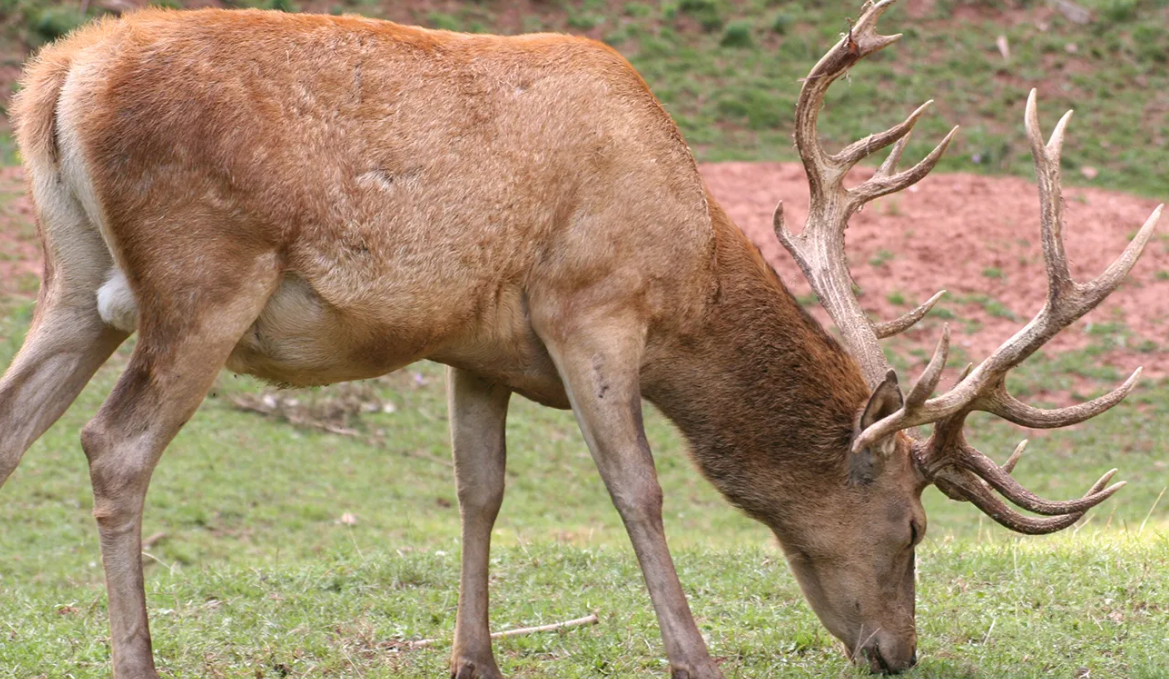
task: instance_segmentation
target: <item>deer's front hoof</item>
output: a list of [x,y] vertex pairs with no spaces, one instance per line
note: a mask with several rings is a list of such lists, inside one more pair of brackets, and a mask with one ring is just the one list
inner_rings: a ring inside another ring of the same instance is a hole
[[671,679],[724,679],[724,675],[713,661],[709,661],[698,665],[684,668],[680,668],[676,667],[672,668]]
[[489,658],[485,660],[474,660],[463,658],[455,658],[452,662],[451,679],[504,679],[493,659]]

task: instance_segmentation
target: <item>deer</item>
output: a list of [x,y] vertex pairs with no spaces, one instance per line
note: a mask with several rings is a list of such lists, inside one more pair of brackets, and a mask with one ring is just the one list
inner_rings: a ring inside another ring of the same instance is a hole
[[[949,347],[948,329],[906,394],[878,344],[920,321],[941,294],[894,321],[871,321],[855,295],[843,248],[849,216],[875,198],[907,188],[931,172],[958,129],[909,170],[896,167],[924,104],[897,126],[829,154],[820,144],[816,123],[828,87],[855,63],[898,40],[875,29],[892,0],[880,0],[864,12],[802,82],[793,137],[808,176],[812,208],[798,236],[775,210],[775,233],[803,271],[840,333],[839,341],[804,309],[709,193],[680,131],[630,64],[610,47],[584,38],[547,34],[506,37],[435,31],[361,18],[218,10],[149,10],[89,25],[41,51],[27,66],[13,112],[44,253],[44,275],[28,336],[0,382],[0,484],[8,479],[28,447],[65,411],[94,373],[133,332],[138,340],[115,387],[80,436],[90,473],[108,600],[113,675],[119,679],[156,679],[143,582],[141,523],[149,480],[167,445],[196,410],[222,368],[292,387],[373,378],[425,358],[446,365],[452,447],[461,520],[461,569],[450,673],[454,679],[501,679],[489,636],[489,542],[505,491],[505,421],[512,394],[573,413],[632,544],[657,616],[673,679],[721,679],[690,609],[662,529],[662,493],[642,423],[642,399],[656,405],[684,434],[698,469],[731,503],[772,530],[810,606],[853,661],[879,673],[898,673],[916,664],[914,553],[928,527],[920,495],[928,485],[974,505],[1011,531],[1041,535],[1067,528],[1121,488],[1107,473],[1080,498],[1054,502],[1031,493],[1010,476],[1023,445],[1001,466],[965,441],[967,415],[980,410],[1028,428],[1057,428],[1084,421],[1116,405],[1134,388],[1140,371],[1102,398],[1047,410],[1022,403],[1006,391],[1006,374],[1115,290],[1150,240],[1160,206],[1106,271],[1087,284],[1071,279],[1062,241],[1060,151],[1068,116],[1042,141],[1033,91],[1024,118],[1038,180],[1048,300],[1030,323],[936,396]],[[858,162],[892,145],[873,178],[846,189],[843,176]]]

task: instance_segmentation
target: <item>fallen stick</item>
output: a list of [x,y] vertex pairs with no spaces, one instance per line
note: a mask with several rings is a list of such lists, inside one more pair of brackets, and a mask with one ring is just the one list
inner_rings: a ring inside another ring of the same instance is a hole
[[[489,636],[494,639],[528,635],[538,633],[557,631],[580,626],[599,624],[599,618],[595,613],[588,616],[563,622],[534,627],[520,628],[493,633]],[[433,646],[450,642],[444,639],[426,639],[418,641],[400,642],[394,645],[400,648],[415,649]]]
[[144,539],[142,542],[142,548],[147,549],[154,545],[154,544],[167,537],[167,532],[157,532]]
[[[235,409],[245,412],[255,413],[274,421],[287,423],[295,427],[316,430],[359,439],[368,446],[379,447],[386,445],[383,435],[363,435],[360,431],[282,411],[277,408],[271,408],[244,398],[229,394],[225,397]],[[403,455],[445,466],[453,469],[455,465],[452,461],[416,451],[402,451]]]

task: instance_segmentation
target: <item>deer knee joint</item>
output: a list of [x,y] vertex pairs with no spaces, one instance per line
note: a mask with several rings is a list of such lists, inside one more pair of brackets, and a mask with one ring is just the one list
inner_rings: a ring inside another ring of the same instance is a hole
[[503,484],[493,485],[480,485],[469,487],[460,485],[457,493],[460,506],[465,512],[490,513],[494,514],[498,512],[502,504],[504,493]]
[[83,451],[91,464],[102,457],[113,446],[110,434],[106,427],[99,421],[95,419],[86,424],[80,432],[80,438]]
[[625,521],[657,523],[661,521],[663,502],[663,493],[660,486],[656,481],[646,483],[631,484],[627,487],[612,489],[612,496],[614,504]]
[[90,474],[95,500],[93,514],[100,526],[115,525],[136,516],[140,511],[153,466],[150,451],[133,441],[128,441],[118,436],[97,419],[84,426],[81,433],[82,447],[89,461]]

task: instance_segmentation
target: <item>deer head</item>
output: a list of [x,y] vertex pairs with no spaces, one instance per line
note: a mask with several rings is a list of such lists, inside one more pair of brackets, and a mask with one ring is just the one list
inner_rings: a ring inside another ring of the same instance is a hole
[[[897,41],[901,35],[883,36],[874,30],[878,19],[894,0],[869,4],[845,36],[817,63],[803,83],[796,111],[795,141],[809,179],[811,203],[806,225],[798,236],[784,226],[782,204],[774,212],[776,236],[795,259],[837,327],[873,393],[858,417],[847,460],[849,487],[838,491],[821,516],[811,512],[779,535],[794,572],[813,607],[828,629],[846,644],[852,657],[867,661],[875,671],[897,672],[914,664],[914,548],[926,529],[920,494],[931,483],[952,499],[969,501],[1003,526],[1025,534],[1044,534],[1067,528],[1125,484],[1107,485],[1115,469],[1106,474],[1080,499],[1054,502],[1034,495],[1010,476],[1025,447],[1025,440],[1001,466],[966,442],[962,430],[968,414],[980,409],[1027,428],[1056,428],[1082,422],[1118,404],[1137,383],[1139,369],[1117,390],[1087,403],[1048,411],[1019,402],[1006,390],[1005,376],[1055,335],[1098,305],[1121,282],[1148,243],[1162,208],[1158,207],[1117,260],[1100,277],[1083,284],[1071,278],[1062,241],[1062,206],[1059,157],[1070,111],[1060,120],[1046,145],[1039,131],[1034,90],[1027,101],[1025,121],[1039,184],[1043,249],[1049,283],[1047,302],[1034,319],[977,366],[969,365],[949,392],[934,395],[947,359],[950,331],[944,326],[932,360],[904,395],[878,341],[906,330],[923,317],[945,291],[900,318],[880,324],[869,319],[860,307],[845,257],[845,231],[850,216],[869,201],[915,184],[930,172],[956,133],[956,126],[929,155],[908,170],[896,170],[913,126],[931,102],[924,104],[899,125],[859,141],[832,155],[822,148],[816,132],[818,114],[829,86],[856,62]],[[872,178],[853,188],[844,188],[843,177],[859,161],[892,144],[892,150]],[[806,538],[815,527],[833,526],[832,534],[819,541]],[[933,423],[933,432],[922,438],[905,430]],[[1028,516],[1010,507],[1004,500],[1043,517]]]

